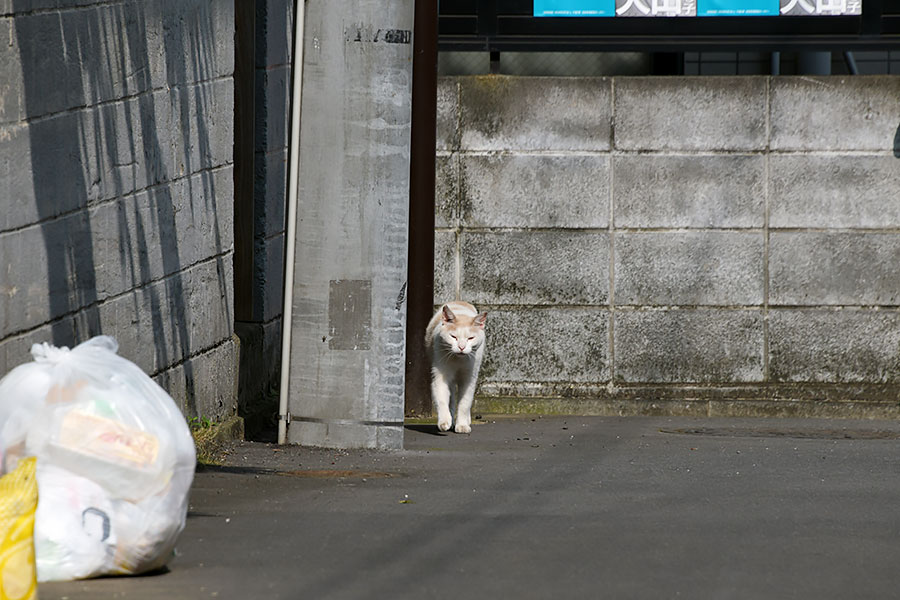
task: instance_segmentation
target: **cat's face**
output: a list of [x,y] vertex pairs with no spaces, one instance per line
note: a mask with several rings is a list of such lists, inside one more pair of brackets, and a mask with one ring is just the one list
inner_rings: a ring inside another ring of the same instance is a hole
[[482,313],[474,317],[460,314],[454,314],[446,305],[443,310],[442,321],[439,334],[445,346],[454,355],[468,355],[475,351],[484,341],[485,333],[486,313]]

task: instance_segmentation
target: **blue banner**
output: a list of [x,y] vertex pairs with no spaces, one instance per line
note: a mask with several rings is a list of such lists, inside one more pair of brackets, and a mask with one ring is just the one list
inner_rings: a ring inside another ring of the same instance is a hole
[[697,16],[775,16],[779,15],[779,0],[697,0]]
[[534,0],[533,9],[533,16],[540,17],[611,17],[615,15],[615,0]]
[[533,0],[533,16],[538,17],[734,17],[806,16],[860,15],[862,0]]

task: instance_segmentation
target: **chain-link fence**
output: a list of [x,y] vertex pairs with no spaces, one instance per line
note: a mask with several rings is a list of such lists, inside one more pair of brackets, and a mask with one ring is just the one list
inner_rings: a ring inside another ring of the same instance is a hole
[[[586,76],[641,75],[650,73],[650,54],[642,53],[559,52],[504,52],[499,54],[499,64],[495,71],[499,74],[533,76]],[[486,52],[440,52],[439,57],[439,74],[444,75],[476,75],[491,73],[490,54]]]
[[[499,61],[492,72],[490,52],[460,52],[439,53],[439,75],[480,75],[494,72],[507,75],[532,76],[629,76],[652,74],[652,59],[650,53],[552,52],[499,52]],[[776,67],[781,75],[797,74],[797,53],[741,52],[687,52],[680,56],[684,75],[770,75]],[[831,53],[831,73],[837,75],[851,73],[850,60],[854,63],[859,74],[900,74],[900,51],[868,51],[851,53],[850,58],[841,53]]]

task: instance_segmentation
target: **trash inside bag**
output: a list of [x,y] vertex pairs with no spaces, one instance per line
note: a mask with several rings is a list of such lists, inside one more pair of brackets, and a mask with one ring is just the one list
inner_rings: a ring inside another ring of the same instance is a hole
[[36,507],[38,502],[38,489],[35,477],[35,458],[29,458],[19,462],[17,468],[0,478],[0,600],[33,600],[37,598],[37,586],[34,555],[33,534]]
[[134,574],[161,568],[172,555],[174,544],[185,523],[189,490],[194,474],[195,450],[188,426],[171,397],[134,364],[116,354],[117,344],[112,337],[98,336],[70,350],[37,343],[32,348],[33,362],[17,367],[0,381],[0,470],[9,470],[22,456],[38,457],[37,480],[40,496],[35,521],[35,549],[38,581],[60,581],[116,574]]

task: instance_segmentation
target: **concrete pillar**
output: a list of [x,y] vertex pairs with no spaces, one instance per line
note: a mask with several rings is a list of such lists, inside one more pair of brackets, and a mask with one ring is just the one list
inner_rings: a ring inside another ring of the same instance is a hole
[[408,232],[412,62],[413,0],[307,0],[306,11],[297,226],[291,327],[288,442],[329,447],[401,448],[403,438],[405,333]]

